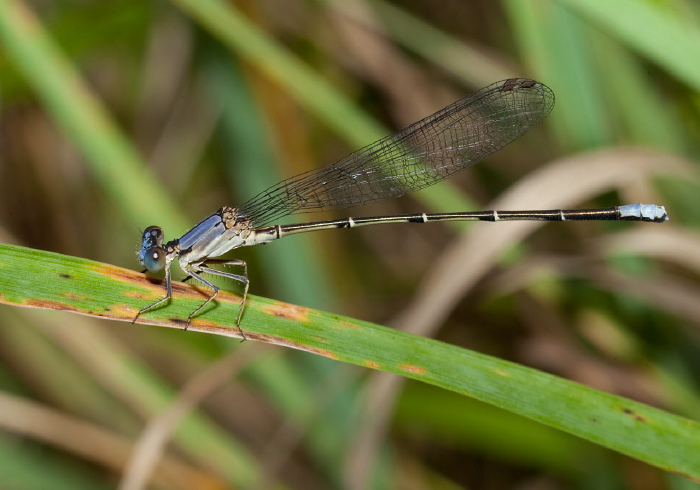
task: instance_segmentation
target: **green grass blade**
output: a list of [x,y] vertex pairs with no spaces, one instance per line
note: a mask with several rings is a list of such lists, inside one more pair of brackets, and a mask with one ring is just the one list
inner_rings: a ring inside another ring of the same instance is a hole
[[341,134],[355,146],[362,146],[383,136],[385,131],[382,127],[356,107],[349,99],[341,94],[308,66],[285,49],[242,15],[232,4],[218,0],[173,0],[180,7],[231,50],[243,56],[264,72],[272,79],[286,87],[290,92],[303,106]]
[[560,2],[566,4],[601,26],[608,32],[694,89],[700,91],[700,67],[697,63],[688,61],[700,59],[700,31],[684,18],[663,9],[659,3],[634,0],[617,0],[613,2],[602,0],[565,0]]
[[[475,48],[473,44],[465,43],[463,39],[450,35],[394,3],[381,0],[372,0],[369,4],[381,20],[381,26],[387,30],[393,41],[408,49],[428,62],[437,66],[476,89],[499,80],[519,75],[510,66],[506,66],[491,53]],[[364,18],[356,12],[356,5],[352,3],[334,2],[327,0],[318,1],[338,10],[356,22],[362,23]]]
[[86,158],[86,162],[102,187],[120,207],[130,222],[159,222],[169,229],[186,229],[186,224],[177,218],[173,211],[177,207],[154,177],[146,168],[140,156],[112,120],[100,102],[91,92],[59,48],[47,34],[36,17],[20,2],[9,0],[0,0],[0,42],[11,60],[28,81],[56,122]]
[[[59,457],[13,439],[4,435],[0,440],[0,474],[5,488],[22,489],[69,490],[97,490],[104,487],[104,483],[89,473],[83,471],[79,465],[71,465]],[[37,471],[37,467],[41,467],[41,471]]]
[[[695,478],[700,478],[700,424],[646,405],[586,387],[536,370],[440,342],[349,318],[257,297],[249,297],[243,324],[248,338],[302,350],[337,360],[401,375],[472,397],[570,433],[662,468]],[[163,294],[162,285],[135,272],[113,266],[79,258],[3,244],[0,248],[0,302],[11,305],[73,311],[77,313],[120,320],[131,320],[138,309]],[[168,306],[146,314],[139,322],[178,328],[184,325],[183,319],[201,302],[206,293],[195,287],[176,282],[174,286],[174,298]],[[235,323],[239,297],[222,291],[215,304],[192,322],[191,330],[230,336],[238,336]]]
[[[279,43],[253,24],[231,4],[216,0],[172,0],[212,35],[233,52],[243,57],[275,81],[285,87],[303,107],[334,130],[354,147],[362,147],[386,135],[389,131],[357,107],[351,100]],[[468,209],[472,203],[465,198],[449,182],[441,182],[436,186],[424,190],[416,196],[436,211],[449,211],[442,204],[443,196],[449,196],[449,201],[460,204],[457,208]]]

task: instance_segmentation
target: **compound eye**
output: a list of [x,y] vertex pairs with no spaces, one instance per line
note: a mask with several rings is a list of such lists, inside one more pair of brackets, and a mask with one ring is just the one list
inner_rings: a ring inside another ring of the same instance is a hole
[[163,241],[164,236],[163,232],[161,228],[157,226],[150,226],[144,230],[142,237],[142,243],[146,246],[161,246]]
[[145,251],[143,258],[143,265],[151,272],[157,272],[163,269],[165,264],[165,253],[163,249],[158,247],[153,247]]

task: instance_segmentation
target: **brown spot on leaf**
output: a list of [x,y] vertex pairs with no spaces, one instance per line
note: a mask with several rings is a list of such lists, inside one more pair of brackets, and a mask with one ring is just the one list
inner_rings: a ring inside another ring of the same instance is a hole
[[301,306],[279,302],[265,307],[261,310],[266,314],[293,321],[304,322],[308,320],[309,309]]
[[416,374],[423,374],[427,371],[423,368],[415,365],[405,364],[403,364],[399,366],[402,370]]
[[339,359],[338,358],[336,354],[334,352],[323,349],[314,348],[308,347],[304,347],[303,349],[308,352],[309,352],[325,357],[335,360]]
[[622,412],[628,415],[629,415],[637,421],[646,423],[647,419],[639,414],[630,409],[626,408],[623,408]]
[[124,305],[119,304],[105,309],[111,311],[113,311],[116,316],[125,317],[133,317],[137,314],[138,309]]
[[140,299],[144,297],[144,295],[140,292],[128,290],[123,292],[124,296],[128,296],[127,297]]
[[29,299],[24,303],[26,306],[64,311],[80,311],[73,306],[63,303],[49,300]]
[[69,300],[74,301],[84,301],[92,298],[88,297],[90,296],[69,292],[65,292],[67,293],[61,293],[61,296]]
[[106,264],[98,264],[93,267],[93,270],[98,273],[123,282],[132,282],[143,277],[143,275],[132,270]]

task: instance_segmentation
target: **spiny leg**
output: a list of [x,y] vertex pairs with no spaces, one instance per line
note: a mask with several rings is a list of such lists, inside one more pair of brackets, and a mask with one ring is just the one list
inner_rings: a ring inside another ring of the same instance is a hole
[[[208,259],[201,265],[206,267],[206,272],[209,273],[234,280],[244,284],[244,290],[240,304],[239,311],[236,322],[236,325],[243,336],[245,337],[240,327],[240,324],[242,317],[249,288],[249,281],[247,273],[247,265],[245,261],[237,259]],[[243,269],[243,274],[239,275],[230,273],[216,269],[210,268],[209,265],[220,265],[241,266]]]
[[220,288],[215,285],[211,282],[207,280],[200,276],[197,272],[201,272],[201,269],[197,271],[188,268],[184,270],[187,274],[201,282],[213,290],[213,294],[202,304],[189,315],[187,319],[186,325],[184,328],[185,332],[188,328],[194,315],[195,315],[211,301],[219,292]]
[[[215,292],[201,305],[193,312],[189,315],[185,329],[187,329],[193,317],[207,305],[211,301],[214,299],[220,290],[220,288],[202,277],[200,273],[209,273],[237,281],[244,284],[244,291],[240,305],[236,325],[243,338],[242,340],[246,340],[246,336],[240,326],[241,321],[249,286],[249,281],[247,275],[247,266],[244,261],[236,259],[209,259],[202,263],[194,265],[185,269],[186,273],[208,286]],[[221,265],[243,266],[243,275],[234,274],[209,267],[210,264]]]
[[140,315],[146,311],[150,310],[152,308],[157,306],[166,301],[172,297],[172,287],[170,270],[171,269],[167,268],[165,273],[166,289],[166,296],[143,308],[139,310],[134,318],[131,322],[133,325]]

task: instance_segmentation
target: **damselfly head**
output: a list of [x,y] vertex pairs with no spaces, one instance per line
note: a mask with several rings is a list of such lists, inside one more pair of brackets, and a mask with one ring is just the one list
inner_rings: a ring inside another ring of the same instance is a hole
[[164,268],[165,264],[165,252],[162,246],[163,240],[163,232],[161,228],[156,226],[150,226],[143,232],[141,248],[139,254],[139,263],[151,272],[157,272]]
[[161,228],[157,226],[150,226],[146,228],[142,235],[142,248],[148,248],[156,246],[162,246],[164,236],[163,232]]

